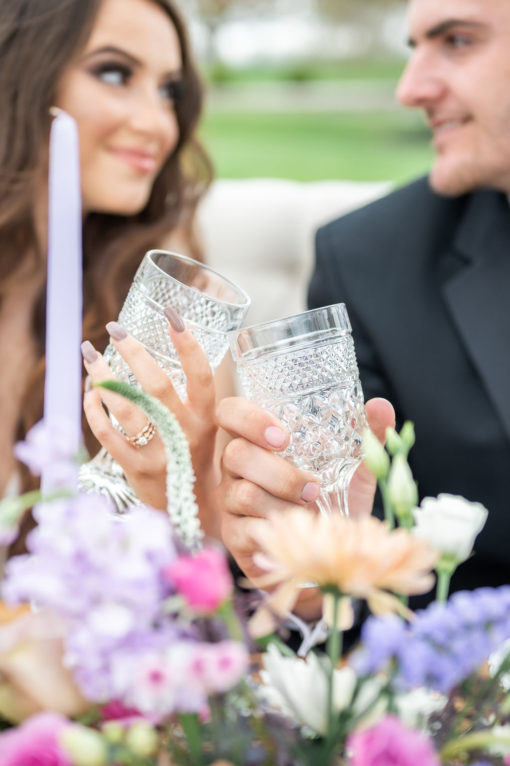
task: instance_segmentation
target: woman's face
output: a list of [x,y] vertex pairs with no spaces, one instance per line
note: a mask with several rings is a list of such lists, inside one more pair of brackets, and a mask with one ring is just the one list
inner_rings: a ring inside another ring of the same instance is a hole
[[77,122],[80,139],[83,211],[128,215],[136,214],[145,207],[157,175],[177,144],[179,132],[174,103],[181,81],[181,58],[180,45],[174,25],[163,9],[150,0],[103,0],[88,42],[63,77],[57,89],[56,105],[70,114]]

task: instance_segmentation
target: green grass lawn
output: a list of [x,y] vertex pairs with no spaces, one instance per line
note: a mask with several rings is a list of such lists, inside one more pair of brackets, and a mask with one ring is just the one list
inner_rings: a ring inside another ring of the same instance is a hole
[[216,112],[212,109],[206,114],[200,135],[211,153],[219,178],[278,177],[304,181],[334,179],[373,180],[386,180],[402,183],[425,172],[430,165],[432,153],[427,132],[419,115],[398,110],[379,112],[341,113],[304,113]]
[[405,59],[396,57],[387,56],[381,57],[346,58],[335,60],[304,61],[278,65],[272,64],[232,68],[216,61],[212,66],[204,67],[204,75],[207,82],[224,83],[242,83],[248,85],[253,82],[297,81],[340,80],[357,80],[388,79],[395,83],[401,73],[405,63]]

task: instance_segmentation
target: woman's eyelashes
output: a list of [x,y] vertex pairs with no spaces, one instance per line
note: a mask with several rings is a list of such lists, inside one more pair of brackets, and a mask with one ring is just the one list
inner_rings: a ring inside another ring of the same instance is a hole
[[174,104],[181,100],[183,96],[184,90],[184,84],[182,80],[169,80],[160,87],[160,92],[164,98]]
[[133,69],[127,65],[116,62],[105,62],[95,66],[89,71],[99,80],[110,85],[119,86],[127,84],[133,75]]
[[[90,71],[93,76],[102,82],[106,84],[119,87],[128,85],[135,75],[134,68],[126,64],[115,62],[104,62],[93,67]],[[182,80],[172,78],[165,81],[157,87],[162,98],[174,104],[183,98],[184,84]]]

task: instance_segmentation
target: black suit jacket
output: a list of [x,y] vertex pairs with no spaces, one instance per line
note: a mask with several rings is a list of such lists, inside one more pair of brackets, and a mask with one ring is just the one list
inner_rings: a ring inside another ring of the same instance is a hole
[[425,178],[421,180],[319,229],[316,241],[316,269],[310,285],[309,304],[311,308],[344,301],[351,320],[365,399],[375,396],[387,397],[395,407],[399,424],[408,419],[415,423],[417,439],[410,461],[421,497],[447,492],[482,502],[489,510],[488,521],[476,544],[476,555],[458,569],[453,588],[510,583],[510,207],[505,195],[488,190],[450,200],[432,193]]

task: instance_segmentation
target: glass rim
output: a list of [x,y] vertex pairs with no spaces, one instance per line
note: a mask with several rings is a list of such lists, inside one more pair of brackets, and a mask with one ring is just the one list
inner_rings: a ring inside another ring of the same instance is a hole
[[[336,332],[351,333],[351,326],[345,303],[341,302],[296,313],[233,330],[229,332],[229,340],[232,356],[236,359],[241,359],[262,349],[271,346],[283,345],[293,339],[297,345],[300,339],[305,342],[315,336],[322,335],[326,337]],[[287,327],[295,325],[321,315],[327,316],[336,312],[340,323],[326,327],[311,329],[306,333],[302,331],[297,335],[287,334],[279,338],[269,338],[269,333],[272,329],[277,330],[280,325]],[[239,339],[253,339],[253,335],[261,333],[262,337],[266,331],[268,334],[268,338],[259,345],[247,345],[244,349],[240,347]]]
[[[174,251],[159,249],[150,249],[145,255],[143,261],[146,257],[153,267],[163,275],[181,284],[187,289],[195,292],[200,295],[205,295],[223,305],[230,306],[234,308],[248,309],[251,303],[251,299],[247,292],[235,282],[207,264],[196,260],[190,257]],[[231,287],[241,300],[235,303],[224,299],[211,296],[206,292],[202,291],[195,287],[182,283],[177,279],[163,270],[154,260],[154,255],[169,255],[192,266],[197,266],[204,270],[209,272]]]

